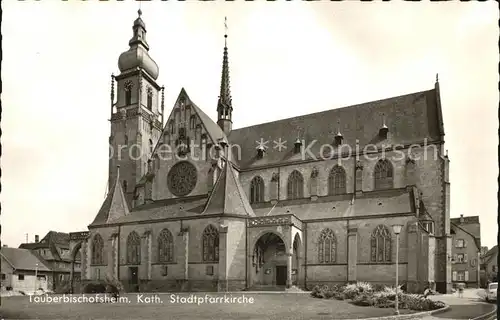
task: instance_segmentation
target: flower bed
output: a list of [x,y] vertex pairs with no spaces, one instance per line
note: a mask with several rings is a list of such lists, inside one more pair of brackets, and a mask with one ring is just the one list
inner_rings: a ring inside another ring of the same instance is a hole
[[[362,282],[352,284],[348,284],[343,286],[315,286],[310,294],[315,298],[344,300],[348,300],[353,304],[359,306],[369,306],[383,308],[395,308],[396,291],[395,288],[387,287],[373,287],[370,283]],[[445,307],[444,303],[439,301],[435,301],[425,298],[421,295],[417,294],[409,294],[398,291],[398,298],[399,302],[397,306],[401,309],[406,309],[414,311],[430,311],[439,309]]]

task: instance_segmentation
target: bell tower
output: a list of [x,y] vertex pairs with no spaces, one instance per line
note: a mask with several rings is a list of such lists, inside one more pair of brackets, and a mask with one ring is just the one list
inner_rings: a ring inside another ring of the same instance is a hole
[[[161,135],[163,116],[163,98],[160,106],[159,102],[159,95],[163,95],[164,88],[159,86],[156,81],[159,74],[159,69],[156,63],[149,55],[149,46],[146,40],[146,26],[141,17],[142,13],[139,9],[138,17],[134,22],[132,29],[133,35],[129,42],[129,49],[119,56],[118,65],[121,74],[116,76],[112,75],[111,94],[111,134],[109,138],[110,151],[109,160],[109,191],[113,187],[117,173],[117,166],[120,166],[120,182],[129,204],[133,195],[136,184],[147,173],[149,160],[152,152]],[[115,81],[116,85],[116,102],[115,99]]]

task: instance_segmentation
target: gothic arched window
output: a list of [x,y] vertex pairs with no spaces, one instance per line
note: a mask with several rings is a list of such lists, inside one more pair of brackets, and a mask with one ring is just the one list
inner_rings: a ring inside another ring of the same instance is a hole
[[173,261],[174,254],[173,253],[174,246],[173,237],[171,233],[168,229],[163,229],[160,234],[158,238],[158,262],[162,263],[171,262]]
[[125,146],[128,146],[128,137],[126,134],[124,137],[124,142]]
[[141,258],[141,240],[138,234],[134,231],[132,231],[129,235],[127,239],[127,263],[130,264],[140,264]]
[[123,191],[126,192],[127,192],[127,189],[128,185],[126,180],[123,180],[122,185]]
[[287,187],[287,191],[288,199],[294,199],[303,198],[304,188],[304,182],[302,174],[299,171],[295,170],[289,175]]
[[125,91],[125,105],[127,105],[127,106],[131,104],[132,93],[131,88],[126,88]]
[[264,183],[263,179],[259,176],[255,176],[251,181],[250,188],[250,203],[264,202]]
[[391,235],[389,230],[386,226],[382,225],[378,225],[372,234],[371,239],[371,262],[391,262],[392,255],[391,254],[392,242]]
[[323,229],[319,237],[318,242],[319,263],[332,263],[336,262],[336,238],[333,230],[327,228]]
[[190,129],[195,129],[196,125],[196,119],[195,115],[192,115],[190,118]]
[[153,142],[150,138],[149,141],[149,153],[152,154],[154,145],[153,146]]
[[389,189],[393,187],[393,167],[390,161],[386,159],[380,159],[375,166],[374,173],[375,189]]
[[203,262],[212,262],[217,263],[219,259],[219,233],[213,225],[209,225],[204,230],[202,239],[203,239],[202,247],[203,249]]
[[332,169],[329,174],[328,181],[328,194],[330,195],[334,195],[345,194],[346,192],[346,175],[345,170],[341,167],[337,165],[332,168]]
[[104,264],[103,254],[104,248],[104,243],[102,237],[98,234],[96,234],[93,239],[92,241],[91,250],[91,263],[96,265],[100,265]]

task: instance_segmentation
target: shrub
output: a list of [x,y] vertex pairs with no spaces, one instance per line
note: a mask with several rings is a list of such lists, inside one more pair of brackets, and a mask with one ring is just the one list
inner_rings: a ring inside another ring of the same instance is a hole
[[356,284],[349,284],[345,286],[343,292],[344,294],[346,299],[354,299],[358,294],[359,293],[358,288]]
[[12,289],[12,286],[7,286],[6,289],[8,291],[12,291],[13,287]]
[[106,291],[106,286],[102,283],[89,283],[84,287],[83,292],[84,293],[105,293]]
[[326,285],[320,286],[316,285],[311,292],[311,296],[316,298],[329,299],[333,298],[339,291],[338,292],[338,287],[334,285],[335,286],[330,287]]
[[119,292],[123,292],[124,290],[123,284],[117,279],[114,277],[106,276],[106,278],[105,283],[111,287],[112,288],[114,288],[112,292],[112,293]]
[[372,306],[375,304],[375,300],[373,295],[367,292],[363,292],[358,295],[352,300],[352,304],[359,306]]
[[371,292],[373,291],[373,287],[370,283],[366,282],[358,282],[356,285],[357,289],[358,287],[358,292]]
[[385,287],[385,285],[380,284],[377,284],[373,285],[373,291],[378,292],[383,291]]
[[334,295],[334,299],[339,300],[345,300],[346,298],[344,293],[340,292],[335,292]]

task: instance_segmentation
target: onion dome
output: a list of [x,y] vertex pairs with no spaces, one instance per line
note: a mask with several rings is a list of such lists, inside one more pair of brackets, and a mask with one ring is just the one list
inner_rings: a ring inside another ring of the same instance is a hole
[[158,64],[149,56],[149,46],[146,40],[146,31],[145,24],[141,17],[143,11],[139,10],[138,13],[138,18],[134,21],[133,28],[133,37],[130,39],[129,44],[130,48],[121,54],[118,61],[119,71],[124,72],[138,68],[141,68],[155,80],[158,78],[159,72]]

